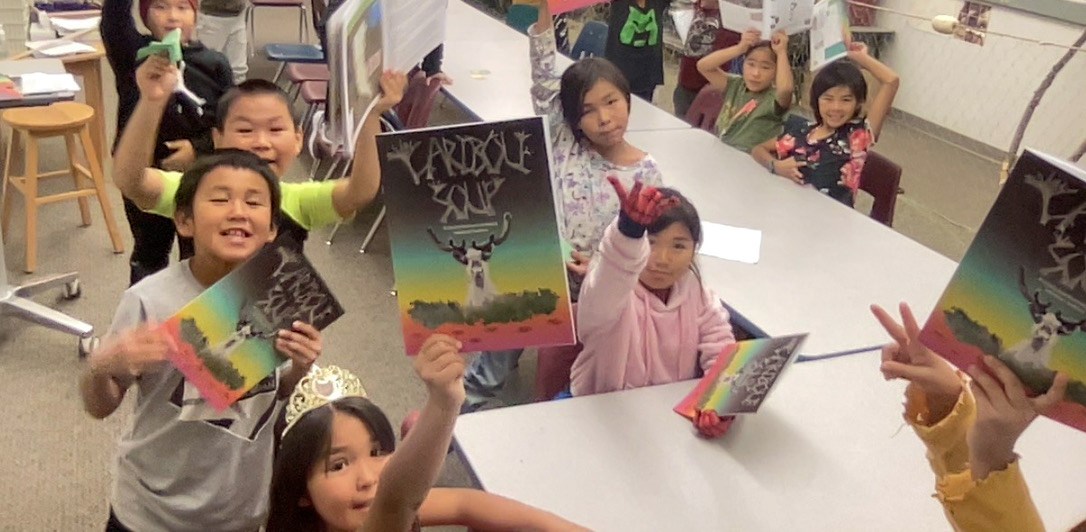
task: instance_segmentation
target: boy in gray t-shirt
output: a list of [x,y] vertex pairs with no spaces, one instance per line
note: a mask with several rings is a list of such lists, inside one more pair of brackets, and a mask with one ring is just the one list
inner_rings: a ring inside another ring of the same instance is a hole
[[[133,418],[118,442],[108,530],[165,531],[256,531],[263,525],[267,512],[274,443],[274,421],[282,403],[321,353],[321,334],[308,324],[295,323],[292,330],[278,330],[275,348],[290,360],[224,412],[216,412],[166,359],[170,343],[155,324],[166,319],[273,240],[276,234],[274,216],[280,205],[279,181],[267,164],[251,153],[231,150],[200,159],[183,177],[177,193],[175,223],[179,234],[194,238],[195,256],[144,279],[125,292],[104,344],[89,356],[89,369],[80,381],[84,407],[92,417],[105,418],[117,409],[130,386],[138,391]],[[158,75],[176,74],[172,65]]]

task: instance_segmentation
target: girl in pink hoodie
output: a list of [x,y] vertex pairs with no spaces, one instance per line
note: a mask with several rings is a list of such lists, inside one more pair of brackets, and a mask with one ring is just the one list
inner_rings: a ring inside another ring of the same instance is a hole
[[[697,377],[710,367],[724,347],[735,342],[728,314],[717,297],[703,287],[694,260],[696,250],[701,240],[701,225],[696,209],[677,191],[636,184],[628,194],[617,179],[609,177],[619,197],[621,210],[616,220],[606,228],[597,256],[591,263],[581,290],[577,313],[578,334],[584,348],[571,369],[571,394],[577,396],[669,383]],[[712,417],[694,420],[703,436],[719,436],[732,420]]]

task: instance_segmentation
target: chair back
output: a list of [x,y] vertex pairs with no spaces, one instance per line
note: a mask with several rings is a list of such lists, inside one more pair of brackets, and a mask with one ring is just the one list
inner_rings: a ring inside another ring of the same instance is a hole
[[568,389],[570,385],[572,365],[583,348],[581,343],[571,346],[538,348],[538,353],[535,390],[536,394],[535,401],[547,401],[552,399],[559,393]]
[[512,4],[506,14],[506,24],[522,33],[527,34],[528,28],[538,20],[538,7],[533,5],[521,4]]
[[606,42],[608,33],[608,24],[598,21],[590,21],[585,23],[572,49],[571,56],[575,61],[587,57],[603,57],[605,53]]
[[707,85],[699,91],[687,112],[684,118],[691,126],[703,129],[711,133],[715,133],[716,124],[723,105],[723,97],[721,92]]
[[873,196],[874,200],[870,214],[871,218],[888,226],[892,226],[901,179],[902,167],[876,152],[868,150],[860,179],[860,189]]

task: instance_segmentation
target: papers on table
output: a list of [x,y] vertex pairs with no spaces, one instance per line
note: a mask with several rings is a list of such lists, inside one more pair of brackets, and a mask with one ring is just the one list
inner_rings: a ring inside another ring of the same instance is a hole
[[69,74],[28,73],[20,75],[20,89],[23,95],[42,94],[68,92],[77,92],[81,90],[73,75]]
[[84,53],[91,53],[95,51],[94,47],[84,43],[62,40],[50,40],[46,41],[29,41],[25,43],[26,47],[34,52],[34,55],[46,57],[60,57]]
[[759,230],[743,228],[702,221],[702,227],[703,239],[699,252],[701,254],[745,263],[754,264],[759,261],[762,232]]
[[97,28],[102,17],[96,17],[74,18],[58,17],[50,17],[51,26],[60,34],[74,33],[80,31]]

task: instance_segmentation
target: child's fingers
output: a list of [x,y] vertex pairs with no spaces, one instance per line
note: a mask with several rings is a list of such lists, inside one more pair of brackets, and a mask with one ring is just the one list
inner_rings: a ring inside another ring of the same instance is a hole
[[420,354],[426,352],[439,343],[445,343],[457,346],[459,349],[460,343],[450,336],[442,334],[433,334],[425,340],[420,350]]
[[1005,410],[1011,407],[1001,386],[983,369],[977,366],[971,366],[967,372],[973,378],[973,389],[975,397],[978,395],[978,391],[982,394],[987,402],[996,410]]
[[899,310],[901,314],[905,332],[911,342],[918,340],[921,330],[916,319],[907,303],[902,302],[899,306]]
[[993,356],[985,356],[982,363],[993,372],[1000,382],[1007,398],[1009,404],[1017,408],[1022,409],[1031,407],[1026,391],[1018,377],[1004,364]]
[[321,334],[315,327],[310,324],[299,321],[295,321],[292,325],[294,331],[303,335],[311,339],[318,340],[321,338]]
[[619,198],[620,202],[624,201],[627,196],[627,192],[625,188],[617,177],[612,175],[607,177],[608,182],[611,184]]
[[1066,374],[1062,373],[1057,373],[1053,382],[1048,391],[1032,400],[1035,411],[1040,412],[1044,412],[1064,399],[1068,383],[1068,378]]
[[888,379],[899,378],[912,382],[925,380],[924,379],[927,368],[920,366],[916,366],[893,360],[886,360],[880,366],[880,370]]
[[871,305],[870,310],[882,326],[895,342],[902,346],[909,344],[909,338],[904,328],[882,308],[878,305]]

